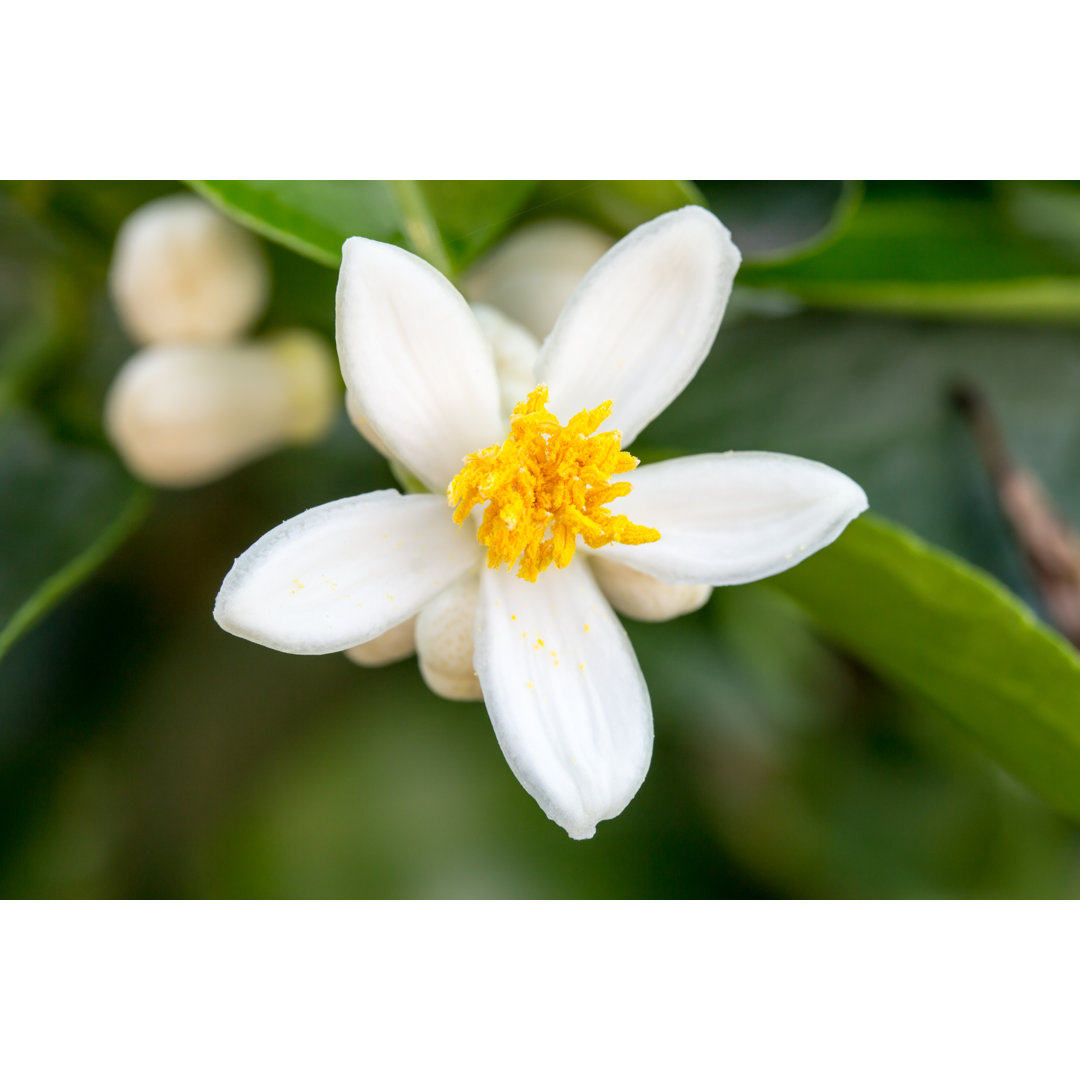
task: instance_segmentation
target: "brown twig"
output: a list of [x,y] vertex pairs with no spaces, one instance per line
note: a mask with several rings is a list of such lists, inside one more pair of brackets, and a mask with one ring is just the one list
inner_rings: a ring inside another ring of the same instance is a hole
[[971,384],[953,386],[950,396],[953,403],[970,424],[980,456],[994,486],[1001,511],[1011,528],[1052,620],[1068,639],[1080,647],[1080,539],[1034,474],[1014,461],[1000,425],[986,397]]

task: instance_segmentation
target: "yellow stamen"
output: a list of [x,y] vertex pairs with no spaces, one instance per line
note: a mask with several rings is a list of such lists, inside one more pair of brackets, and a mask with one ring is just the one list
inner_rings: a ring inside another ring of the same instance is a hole
[[620,448],[621,436],[617,431],[596,433],[598,427],[611,415],[612,401],[579,412],[563,427],[547,408],[548,388],[540,385],[513,409],[509,435],[503,443],[470,454],[448,487],[448,502],[456,508],[452,518],[460,526],[476,506],[487,502],[477,536],[488,548],[487,565],[492,568],[519,563],[517,576],[532,582],[553,563],[561,569],[571,563],[578,534],[593,550],[614,542],[636,545],[660,539],[658,530],[634,524],[624,515],[613,515],[606,504],[632,490],[627,481],[608,482],[612,475],[631,472],[640,462]]

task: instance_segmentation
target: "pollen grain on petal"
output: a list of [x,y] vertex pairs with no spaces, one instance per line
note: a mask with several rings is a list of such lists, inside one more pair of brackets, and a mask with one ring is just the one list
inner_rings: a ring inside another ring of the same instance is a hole
[[633,523],[624,515],[612,514],[607,504],[631,491],[629,481],[610,482],[613,475],[631,472],[639,461],[622,449],[619,431],[597,432],[600,426],[610,415],[613,402],[607,401],[593,409],[583,409],[562,426],[547,408],[548,388],[540,385],[513,409],[508,437],[500,446],[491,446],[470,454],[448,488],[448,501],[454,509],[453,521],[462,525],[474,508],[486,503],[477,537],[488,549],[487,566],[518,566],[518,576],[532,582],[551,564],[564,569],[574,556],[578,536],[593,550],[614,542],[633,545],[659,540],[658,530]]

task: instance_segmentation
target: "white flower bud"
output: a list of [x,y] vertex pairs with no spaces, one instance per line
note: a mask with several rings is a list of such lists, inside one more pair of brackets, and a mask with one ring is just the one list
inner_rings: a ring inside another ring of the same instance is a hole
[[421,609],[416,623],[416,644],[421,674],[431,690],[445,698],[462,701],[482,699],[483,695],[473,664],[474,634],[479,587],[476,574],[471,574],[446,589]]
[[666,621],[699,609],[708,601],[712,591],[711,585],[670,584],[610,559],[594,556],[590,561],[590,566],[601,589],[614,608],[622,614],[641,621],[652,622]]
[[573,220],[547,219],[524,225],[499,244],[463,277],[463,293],[472,302],[489,304],[521,324],[541,341],[549,333],[568,298],[586,273],[615,242],[610,236],[587,224]]
[[500,402],[508,418],[515,405],[523,400],[536,386],[535,369],[540,347],[532,333],[497,309],[485,304],[474,304],[472,309],[485,335],[492,345],[500,387]]
[[228,341],[249,330],[264,309],[270,292],[266,259],[256,239],[195,195],[177,194],[145,204],[124,222],[117,236],[109,278],[110,293],[126,330],[140,345],[173,342],[212,344]]
[[345,651],[344,655],[358,665],[366,667],[375,667],[389,665],[412,655],[415,651],[415,636],[416,616],[393,627],[372,640],[353,647]]
[[173,344],[145,348],[124,365],[107,394],[104,423],[110,439],[132,472],[158,486],[183,487],[209,482],[284,444],[312,441],[329,429],[338,399],[334,354],[321,338],[305,330],[285,331],[259,342],[214,346]]

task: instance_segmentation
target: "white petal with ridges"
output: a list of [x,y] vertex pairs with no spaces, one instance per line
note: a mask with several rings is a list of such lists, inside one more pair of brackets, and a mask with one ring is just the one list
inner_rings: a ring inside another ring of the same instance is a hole
[[372,639],[414,615],[422,605],[476,564],[480,551],[472,531],[454,526],[442,495],[407,495],[385,490],[339,500],[302,513],[271,530],[235,561],[218,594],[213,616],[224,629],[238,636],[288,653],[319,654],[340,651]]
[[695,374],[715,338],[741,257],[727,230],[714,215],[699,207],[686,207],[657,218],[633,231],[616,245],[593,268],[576,289],[542,349],[537,372],[539,382],[550,386],[549,406],[564,424],[572,414],[610,399],[615,405],[606,429],[620,429],[625,446],[680,393]]
[[597,822],[619,815],[640,787],[650,763],[653,737],[652,714],[647,688],[626,633],[598,588],[583,558],[563,570],[546,570],[535,583],[526,582],[505,570],[483,569],[474,659],[497,739],[515,775],[548,816],[577,840],[593,836]]
[[368,424],[392,455],[434,491],[443,491],[466,455],[505,438],[499,407],[499,389],[491,347],[463,297],[438,271],[420,259],[396,246],[354,237],[344,244],[337,294],[337,342],[341,367],[355,414]]
[[613,509],[639,524],[656,528],[662,534],[659,541],[632,547],[614,544],[602,548],[602,555],[669,582],[720,585],[742,584],[776,574],[794,565],[836,539],[849,522],[865,510],[868,502],[861,487],[844,474],[821,463],[789,455],[763,452],[730,452],[686,457],[640,467],[627,475],[634,489],[613,503]]

